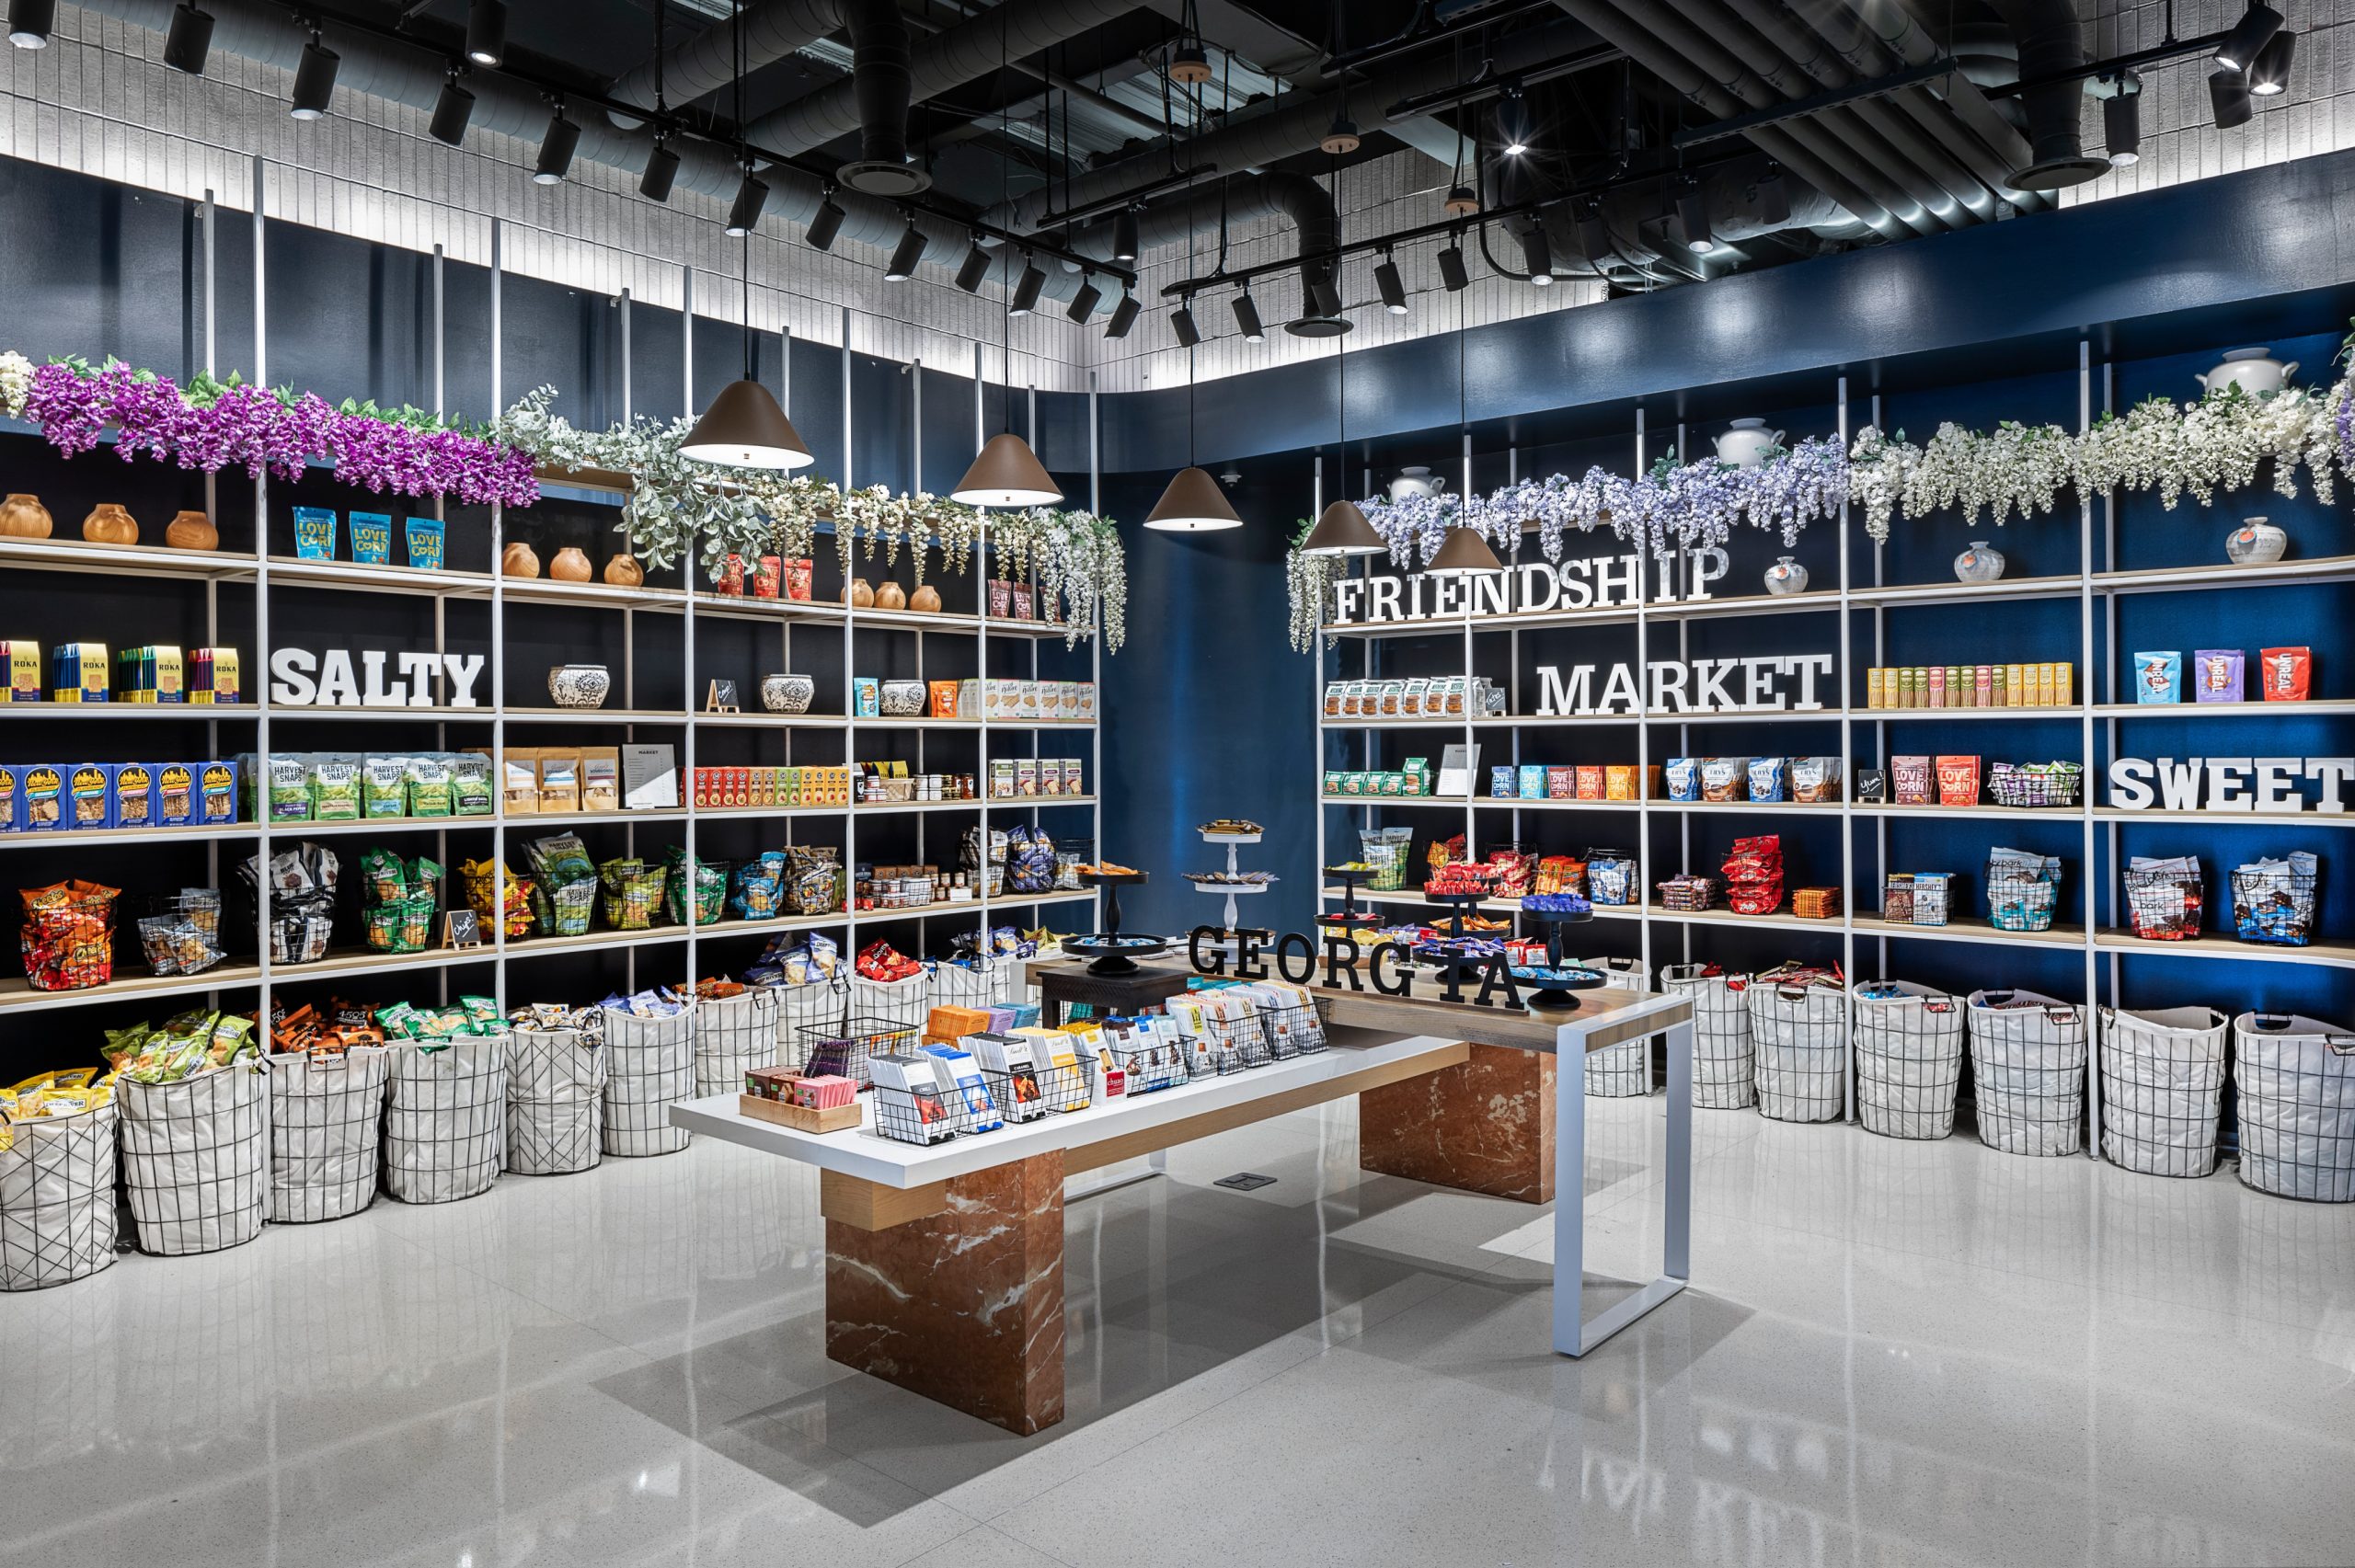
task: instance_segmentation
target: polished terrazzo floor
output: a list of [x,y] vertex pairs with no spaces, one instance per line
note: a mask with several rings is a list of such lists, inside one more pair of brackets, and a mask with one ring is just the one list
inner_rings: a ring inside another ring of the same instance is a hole
[[[104,1276],[0,1305],[0,1563],[132,1565],[914,1564],[994,1568],[1147,1564],[2341,1564],[2355,1561],[2355,1211],[2264,1198],[2225,1173],[2197,1183],[2139,1177],[2077,1159],[2039,1161],[1712,1111],[1697,1115],[1696,1287],[1580,1364],[1549,1354],[1546,1212],[1358,1173],[1350,1108],[1336,1105],[1175,1150],[1171,1176],[1073,1206],[1068,1223],[1069,1419],[1020,1440],[824,1360],[815,1181],[787,1163],[714,1143],[562,1179],[509,1179],[479,1200],[269,1230],[254,1245],[202,1259],[126,1258]],[[1592,1271],[1628,1277],[1656,1264],[1662,1101],[1594,1104],[1587,1183]],[[1243,1168],[1281,1178],[1248,1195],[1208,1185]]]

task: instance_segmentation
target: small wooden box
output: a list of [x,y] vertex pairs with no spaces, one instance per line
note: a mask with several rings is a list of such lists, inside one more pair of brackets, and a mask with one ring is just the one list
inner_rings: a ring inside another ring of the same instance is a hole
[[818,1111],[748,1094],[740,1094],[740,1112],[746,1116],[808,1132],[821,1134],[856,1128],[864,1117],[859,1103]]

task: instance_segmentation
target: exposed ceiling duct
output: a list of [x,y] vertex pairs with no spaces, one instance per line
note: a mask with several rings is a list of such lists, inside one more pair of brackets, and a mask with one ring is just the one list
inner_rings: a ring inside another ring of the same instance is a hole
[[[2080,129],[2085,84],[2074,78],[2029,88],[2023,94],[2030,148],[2029,161],[2013,173],[2013,183],[2026,189],[2047,190],[2079,184],[2109,171],[2108,158],[2085,154]],[[1999,6],[2018,44],[2019,79],[2028,83],[2052,74],[2074,71],[2085,63],[2079,23],[2073,0],[2001,0]]]
[[845,0],[854,54],[853,85],[861,143],[859,157],[840,166],[837,177],[849,189],[878,196],[902,197],[919,193],[931,186],[929,173],[909,162],[907,131],[912,89],[910,30],[896,0]]
[[[1585,222],[1574,221],[1571,202],[1556,202],[1542,211],[1557,277],[1591,270],[1615,282],[1669,269],[1687,278],[1706,276],[1681,233],[1671,231],[1667,217],[1679,192],[1671,176],[1618,186],[1603,196]],[[1714,239],[1737,256],[1742,244],[1774,235],[1807,231],[1827,237],[1849,237],[1865,227],[1829,196],[1790,175],[1761,154],[1721,166],[1701,179],[1695,192]]]
[[[765,0],[745,8],[741,17],[744,66],[748,74],[790,55],[846,25],[847,0]],[[725,17],[668,50],[659,60],[663,96],[672,108],[691,104],[731,84],[736,73],[737,27]],[[652,59],[616,78],[607,88],[608,96],[649,109],[656,108],[658,61]],[[610,110],[614,123],[633,130],[642,121]]]
[[[1181,243],[1194,235],[1215,231],[1223,222],[1233,223],[1270,212],[1287,218],[1295,227],[1301,263],[1302,309],[1286,328],[1297,336],[1337,336],[1349,330],[1347,324],[1319,306],[1319,286],[1331,284],[1334,267],[1329,258],[1307,260],[1336,249],[1339,242],[1339,223],[1333,199],[1325,187],[1307,175],[1281,170],[1234,175],[1187,191],[1150,207],[1140,224],[1140,239],[1144,248]],[[1108,248],[1109,242],[1101,230],[1081,237],[1090,249]]]

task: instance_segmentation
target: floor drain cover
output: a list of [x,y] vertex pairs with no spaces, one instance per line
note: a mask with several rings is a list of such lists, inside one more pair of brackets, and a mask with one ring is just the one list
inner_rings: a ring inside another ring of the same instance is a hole
[[1246,1172],[1217,1179],[1213,1185],[1239,1191],[1250,1191],[1274,1184],[1277,1179],[1267,1175]]

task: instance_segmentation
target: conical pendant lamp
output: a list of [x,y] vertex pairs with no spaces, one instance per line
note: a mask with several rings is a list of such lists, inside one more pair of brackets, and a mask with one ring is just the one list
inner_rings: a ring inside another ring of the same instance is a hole
[[1485,538],[1470,527],[1456,524],[1446,531],[1439,550],[1424,569],[1428,577],[1468,577],[1503,572],[1505,567]]
[[680,449],[682,457],[722,466],[752,469],[792,470],[810,465],[815,459],[772,394],[757,381],[744,378],[729,383],[717,395]]
[[1304,554],[1338,556],[1371,555],[1385,553],[1390,547],[1354,502],[1338,498],[1326,508],[1312,532],[1301,547]]
[[989,438],[951,495],[951,499],[967,505],[1005,508],[1055,505],[1063,496],[1029,447],[1019,436],[1008,431]]
[[1226,499],[1223,487],[1213,476],[1197,465],[1180,470],[1172,479],[1159,501],[1142,524],[1145,528],[1166,532],[1200,532],[1242,527],[1242,520]]

